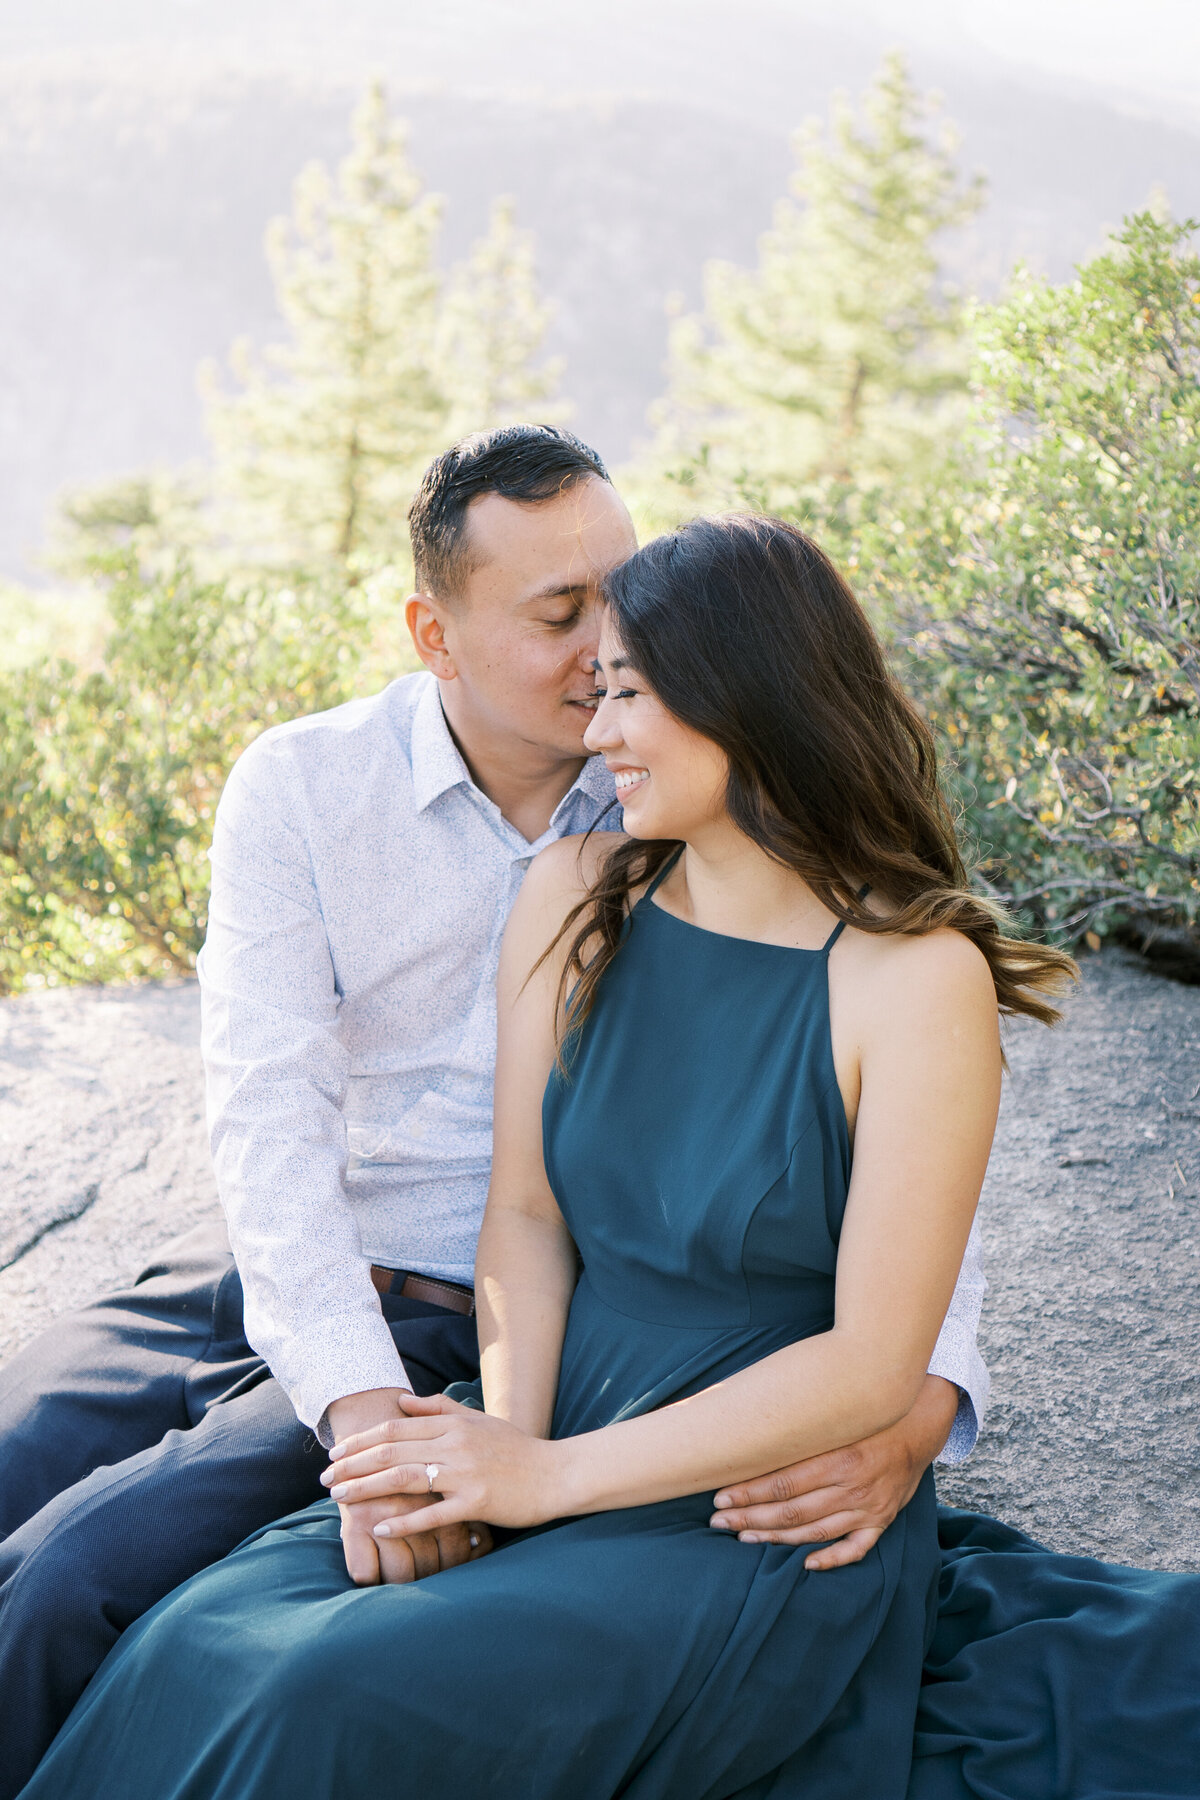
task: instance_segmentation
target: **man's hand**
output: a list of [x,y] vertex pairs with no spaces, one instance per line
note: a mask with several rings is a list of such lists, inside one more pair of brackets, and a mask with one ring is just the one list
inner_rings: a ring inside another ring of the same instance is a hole
[[444,1395],[423,1397],[407,1394],[399,1400],[403,1415],[335,1445],[330,1466],[320,1478],[340,1505],[393,1500],[397,1511],[374,1529],[378,1542],[407,1536],[413,1525],[401,1515],[406,1500],[429,1504],[431,1486],[437,1503],[429,1514],[407,1507],[417,1520],[427,1518],[433,1530],[486,1517],[494,1524],[525,1528],[564,1516],[570,1456],[564,1445],[523,1431],[502,1417],[463,1406]]
[[[488,1554],[493,1545],[488,1525],[479,1522],[449,1524],[427,1532],[411,1532],[407,1536],[378,1540],[372,1536],[376,1524],[401,1514],[411,1520],[412,1511],[435,1505],[437,1496],[407,1497],[341,1505],[342,1539],[348,1570],[358,1586],[410,1582]],[[376,1552],[374,1564],[367,1553],[368,1546]]]
[[831,1569],[861,1560],[911,1498],[926,1468],[945,1446],[958,1406],[958,1388],[938,1377],[929,1375],[912,1410],[897,1424],[862,1441],[717,1492],[711,1526],[737,1533],[742,1541],[799,1545],[807,1543],[827,1545],[805,1559],[807,1570]]
[[[348,1573],[357,1585],[405,1583],[482,1556],[492,1548],[491,1534],[484,1523],[454,1523],[433,1531],[378,1541],[373,1535],[374,1527],[385,1519],[433,1504],[432,1498],[406,1497],[340,1504],[341,1536]],[[342,1398],[329,1406],[327,1418],[334,1437],[340,1441],[402,1414],[401,1396],[408,1397],[408,1389],[375,1390]]]

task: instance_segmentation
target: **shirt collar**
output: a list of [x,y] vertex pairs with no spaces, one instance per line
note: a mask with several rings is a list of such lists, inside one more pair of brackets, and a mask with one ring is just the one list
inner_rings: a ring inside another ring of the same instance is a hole
[[411,762],[414,798],[417,810],[422,812],[443,793],[460,784],[470,784],[470,773],[452,738],[441,704],[438,680],[431,673],[413,715],[411,742]]
[[[431,675],[414,711],[411,740],[411,763],[415,804],[418,812],[423,811],[442,794],[459,785],[473,786],[470,773],[453,739],[443,711],[437,679]],[[599,755],[589,758],[555,811],[553,824],[573,805],[577,796],[585,797],[598,814],[615,798],[614,778]]]
[[578,777],[561,804],[565,806],[576,793],[584,795],[602,810],[607,804],[615,799],[615,780],[600,755],[593,755],[584,765]]

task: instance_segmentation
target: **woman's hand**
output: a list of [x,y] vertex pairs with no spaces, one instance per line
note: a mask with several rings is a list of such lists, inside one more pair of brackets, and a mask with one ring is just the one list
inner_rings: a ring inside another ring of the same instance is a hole
[[[562,1445],[525,1434],[504,1420],[465,1407],[442,1396],[419,1397],[405,1393],[399,1402],[405,1416],[391,1418],[333,1448],[330,1467],[321,1478],[336,1502],[354,1504],[412,1495],[414,1506],[375,1523],[375,1538],[405,1537],[475,1520],[514,1527],[540,1524],[562,1515],[565,1460]],[[430,1505],[430,1490],[439,1497]]]
[[[439,1532],[414,1532],[390,1542],[375,1538],[374,1526],[395,1513],[412,1513],[413,1501],[393,1498],[340,1506],[341,1536],[348,1574],[357,1586],[408,1582],[486,1554],[492,1547],[488,1528],[478,1522],[458,1523]],[[407,1388],[367,1391],[340,1398],[329,1406],[328,1421],[339,1442],[368,1434],[385,1419],[397,1416],[401,1397],[410,1393]]]

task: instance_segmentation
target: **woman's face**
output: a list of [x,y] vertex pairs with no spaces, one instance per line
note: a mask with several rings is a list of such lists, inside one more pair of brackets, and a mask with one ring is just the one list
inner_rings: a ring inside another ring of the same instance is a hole
[[729,762],[721,748],[671,714],[627,660],[607,609],[602,620],[596,671],[597,709],[583,739],[589,751],[601,754],[616,778],[618,799],[624,810],[624,830],[638,838],[698,840],[715,827],[729,824],[725,801]]

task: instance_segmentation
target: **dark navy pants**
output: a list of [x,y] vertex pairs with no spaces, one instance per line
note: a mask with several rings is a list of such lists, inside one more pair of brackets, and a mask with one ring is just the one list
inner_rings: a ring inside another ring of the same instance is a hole
[[[16,1795],[120,1633],[181,1581],[217,1560],[263,1524],[326,1496],[318,1480],[328,1458],[244,1337],[241,1284],[221,1224],[203,1225],[167,1247],[129,1289],[61,1320],[0,1371],[0,1800]],[[380,1301],[413,1386],[423,1395],[478,1374],[475,1322],[441,1308],[388,1295]]]

